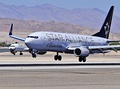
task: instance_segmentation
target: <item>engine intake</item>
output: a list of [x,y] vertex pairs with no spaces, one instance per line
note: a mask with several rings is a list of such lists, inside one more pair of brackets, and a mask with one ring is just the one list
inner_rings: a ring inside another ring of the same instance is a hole
[[46,54],[48,52],[46,51],[38,51],[37,54],[42,55]]
[[83,56],[81,57],[87,57],[90,53],[90,52],[87,48],[83,47],[79,47],[81,48],[76,48],[74,51],[74,55],[77,57]]

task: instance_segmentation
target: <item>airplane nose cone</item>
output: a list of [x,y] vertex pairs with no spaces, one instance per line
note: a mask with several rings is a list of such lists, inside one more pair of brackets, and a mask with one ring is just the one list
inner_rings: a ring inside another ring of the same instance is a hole
[[27,38],[25,41],[25,44],[29,43],[29,40]]
[[15,50],[17,48],[13,47],[9,47],[9,50]]

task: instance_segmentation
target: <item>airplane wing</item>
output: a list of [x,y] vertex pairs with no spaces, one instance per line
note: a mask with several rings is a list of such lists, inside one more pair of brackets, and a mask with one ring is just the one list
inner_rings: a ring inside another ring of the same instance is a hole
[[13,25],[12,23],[11,26],[9,34],[10,37],[21,41],[26,41],[24,40],[26,39],[22,38],[12,35]]
[[103,53],[104,53],[105,50],[111,50],[117,52],[119,49],[120,51],[120,45],[108,45],[106,46],[89,46],[88,48],[90,51],[97,50]]
[[100,53],[104,53],[105,50],[112,50],[116,52],[119,50],[120,50],[120,45],[108,45],[104,46],[68,46],[67,49],[69,50],[73,50],[73,52],[76,48],[83,47],[87,48],[91,53],[95,53],[96,52],[97,54],[99,50]]
[[114,41],[109,40],[107,41],[108,43],[115,42],[120,42],[120,40]]

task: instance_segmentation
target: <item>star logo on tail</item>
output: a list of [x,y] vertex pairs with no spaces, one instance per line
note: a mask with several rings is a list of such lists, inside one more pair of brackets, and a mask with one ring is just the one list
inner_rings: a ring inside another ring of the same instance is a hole
[[104,27],[106,39],[108,35],[109,34],[109,30],[110,26],[109,27],[108,21]]

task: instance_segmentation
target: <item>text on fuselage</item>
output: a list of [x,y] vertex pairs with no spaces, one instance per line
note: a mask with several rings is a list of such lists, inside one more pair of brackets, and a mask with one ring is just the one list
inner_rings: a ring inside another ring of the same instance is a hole
[[94,43],[94,41],[92,37],[86,37],[80,36],[76,35],[78,36],[68,35],[69,34],[64,35],[58,34],[46,33],[47,39],[50,41],[64,41],[72,43],[76,43],[80,42],[89,43],[89,44],[92,43],[90,44]]

